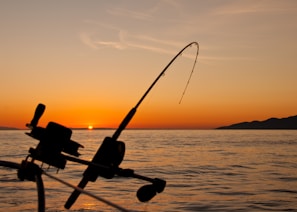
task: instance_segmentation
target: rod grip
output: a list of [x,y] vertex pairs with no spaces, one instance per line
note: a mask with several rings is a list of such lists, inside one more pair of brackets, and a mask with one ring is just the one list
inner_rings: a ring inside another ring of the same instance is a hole
[[137,110],[137,108],[135,107],[133,108],[132,108],[123,120],[115,132],[112,137],[113,140],[117,140],[121,133],[126,127],[129,123],[130,121],[133,117]]

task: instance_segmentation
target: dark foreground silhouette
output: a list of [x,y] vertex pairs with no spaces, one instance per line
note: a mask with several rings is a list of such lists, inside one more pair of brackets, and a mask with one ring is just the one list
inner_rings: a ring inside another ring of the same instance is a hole
[[217,128],[218,129],[297,129],[297,114],[296,116],[292,116],[285,118],[272,118],[262,121],[243,122]]

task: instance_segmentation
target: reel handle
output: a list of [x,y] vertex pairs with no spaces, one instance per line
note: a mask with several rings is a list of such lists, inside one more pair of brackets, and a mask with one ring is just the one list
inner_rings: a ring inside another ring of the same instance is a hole
[[31,129],[35,128],[37,125],[39,120],[43,114],[45,110],[45,105],[40,103],[36,108],[35,111],[33,118],[30,123],[29,125],[27,122],[26,126]]

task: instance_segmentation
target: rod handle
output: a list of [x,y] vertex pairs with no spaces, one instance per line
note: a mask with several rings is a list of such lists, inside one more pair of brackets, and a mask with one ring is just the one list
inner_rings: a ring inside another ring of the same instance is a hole
[[[64,206],[66,209],[70,209],[71,207],[75,202],[79,196],[81,192],[77,190],[74,190],[68,199]],[[85,186],[87,185],[88,181],[84,176],[78,185],[79,188],[84,189]]]

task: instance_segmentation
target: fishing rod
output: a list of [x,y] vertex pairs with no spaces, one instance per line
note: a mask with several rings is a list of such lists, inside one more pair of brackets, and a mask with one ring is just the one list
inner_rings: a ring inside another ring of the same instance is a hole
[[[158,178],[152,178],[135,173],[133,169],[124,169],[119,167],[124,158],[125,150],[125,143],[117,140],[122,132],[126,127],[136,113],[137,109],[154,86],[170,66],[185,50],[193,45],[197,47],[196,57],[188,80],[182,94],[180,101],[181,102],[188,86],[196,64],[199,51],[199,44],[196,42],[191,42],[180,51],[168,64],[161,72],[146,91],[140,99],[124,118],[117,129],[111,137],[105,137],[102,143],[91,161],[83,160],[79,158],[80,154],[78,150],[84,146],[75,141],[71,140],[72,130],[55,122],[49,122],[45,128],[38,126],[38,122],[45,110],[45,105],[40,103],[36,108],[33,118],[26,126],[31,130],[27,135],[40,141],[35,148],[29,148],[29,154],[20,165],[13,162],[4,161],[0,161],[0,166],[18,169],[18,179],[23,180],[35,181],[38,188],[38,208],[40,212],[45,211],[45,206],[44,189],[41,175],[44,174],[62,183],[75,189],[66,202],[64,206],[67,210],[73,205],[81,193],[83,193],[122,211],[127,211],[126,209],[84,190],[83,190],[89,181],[95,182],[99,175],[107,179],[111,179],[116,175],[122,177],[134,178],[150,182],[151,184],[140,187],[136,194],[139,201],[146,202],[152,199],[157,193],[161,193],[165,189],[166,181]],[[35,160],[37,160],[59,169],[65,169],[67,161],[79,163],[83,165],[88,165],[83,174],[83,177],[78,186],[74,186],[45,172],[42,168],[35,164]]]
[[[117,141],[121,133],[126,127],[134,116],[139,106],[145,98],[161,77],[175,60],[179,56],[189,47],[193,46],[194,44],[197,48],[195,59],[190,76],[188,80],[180,101],[181,102],[189,83],[194,70],[199,52],[199,44],[196,42],[191,42],[178,52],[157,77],[132,109],[128,113],[122,121],[117,129],[114,133],[112,137],[106,137],[93,158],[91,163],[97,163],[106,165],[111,167],[116,170],[123,159],[125,151],[125,145],[122,141]],[[89,181],[95,182],[99,175],[106,178],[112,178],[116,172],[109,173],[103,172],[93,166],[88,166],[83,175],[83,177],[77,187],[82,189],[86,186]],[[155,190],[159,193],[163,191],[167,182],[162,180],[162,186],[165,185],[161,190],[160,188],[154,189],[155,185],[154,185],[153,189],[150,185],[142,187],[139,191],[137,197],[140,199],[142,199],[143,194],[150,193],[147,197],[144,198],[145,200],[150,199],[155,195]],[[66,202],[64,206],[67,210],[71,207],[79,196],[81,192],[75,189]]]
[[137,103],[129,112],[123,120],[113,135],[112,138],[116,140],[120,135],[121,133],[126,127],[129,123],[130,121],[133,117],[137,110],[137,109],[142,102],[161,77],[165,74],[166,71],[170,66],[176,59],[176,58],[182,54],[184,50],[185,50],[193,45],[195,45],[197,46],[197,50],[194,63],[191,71],[190,76],[188,80],[185,88],[182,95],[180,102],[182,102],[181,101],[189,83],[191,77],[193,73],[197,60],[197,59],[199,52],[199,44],[196,42],[191,42],[182,49],[167,65],[161,72],[153,82],[140,99]]

